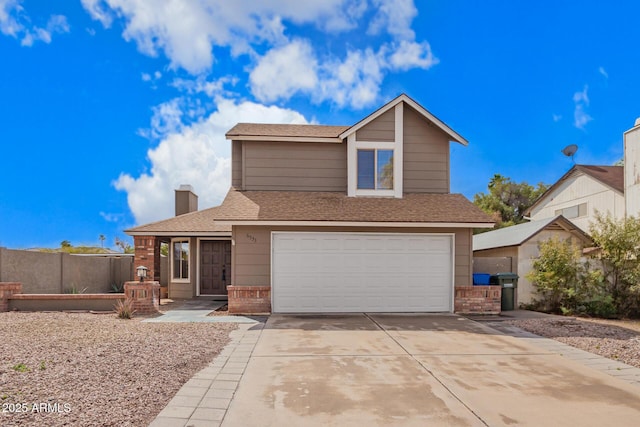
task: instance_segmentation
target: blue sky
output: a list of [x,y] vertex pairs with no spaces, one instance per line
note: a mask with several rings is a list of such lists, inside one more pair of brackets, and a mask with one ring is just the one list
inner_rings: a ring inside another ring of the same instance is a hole
[[82,0],[59,2],[27,0],[0,0],[0,146],[2,150],[2,178],[0,182],[0,246],[13,248],[56,247],[63,239],[75,244],[100,245],[99,235],[105,235],[107,247],[130,226],[170,217],[173,213],[173,190],[183,183],[194,185],[202,209],[220,203],[230,183],[230,149],[223,133],[240,121],[351,125],[403,91],[468,139],[469,147],[452,145],[452,190],[470,197],[483,190],[495,172],[519,181],[552,183],[573,165],[559,150],[570,143],[580,146],[574,161],[583,164],[611,164],[622,158],[622,135],[640,115],[639,2],[556,1],[520,2],[509,1],[313,0],[232,1]]

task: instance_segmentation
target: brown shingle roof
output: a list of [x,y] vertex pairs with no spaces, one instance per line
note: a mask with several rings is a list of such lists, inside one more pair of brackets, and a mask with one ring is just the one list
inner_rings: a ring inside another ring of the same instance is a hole
[[217,221],[329,221],[352,222],[403,222],[426,223],[494,223],[487,215],[460,194],[407,194],[402,198],[348,197],[345,193],[327,192],[263,191],[238,191],[232,188],[227,195],[216,216]]
[[296,124],[267,124],[245,123],[238,123],[225,134],[228,139],[235,139],[244,136],[287,137],[333,138],[337,138],[340,134],[349,128],[349,126],[304,125]]
[[589,175],[621,193],[624,193],[624,168],[621,166],[606,166],[584,165],[576,165],[576,169]]
[[134,235],[142,233],[147,234],[151,233],[168,234],[172,233],[178,235],[213,232],[214,233],[226,233],[231,234],[231,226],[218,224],[213,221],[220,207],[214,207],[206,209],[147,224],[125,230],[126,233]]

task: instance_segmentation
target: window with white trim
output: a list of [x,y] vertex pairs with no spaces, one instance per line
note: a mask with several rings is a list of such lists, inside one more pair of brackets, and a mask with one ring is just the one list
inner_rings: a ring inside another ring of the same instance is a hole
[[384,149],[357,149],[357,190],[393,190],[393,175],[394,171],[393,164],[393,160],[394,150]]
[[189,280],[189,239],[183,240],[174,240],[172,243],[172,258],[173,262],[172,267],[172,278],[175,280]]
[[357,129],[347,136],[347,196],[352,197],[362,196],[369,197],[390,197],[403,198],[403,190],[403,102],[394,106],[395,119],[393,140],[380,141],[364,140],[357,139]]

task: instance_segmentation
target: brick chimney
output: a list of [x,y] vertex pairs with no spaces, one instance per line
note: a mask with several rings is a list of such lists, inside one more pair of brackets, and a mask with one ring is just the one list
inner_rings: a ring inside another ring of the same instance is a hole
[[634,127],[624,133],[624,174],[625,196],[625,212],[627,216],[640,216],[640,117],[635,122]]
[[180,185],[179,189],[175,190],[175,215],[177,216],[196,211],[198,210],[198,196],[194,193],[191,185],[186,185],[182,184],[184,185]]

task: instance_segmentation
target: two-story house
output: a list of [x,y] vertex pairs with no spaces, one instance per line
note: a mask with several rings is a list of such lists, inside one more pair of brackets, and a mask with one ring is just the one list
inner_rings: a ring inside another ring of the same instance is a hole
[[569,171],[543,193],[525,213],[533,221],[545,219],[560,215],[568,219],[583,231],[588,233],[591,225],[594,221],[597,212],[606,215],[610,215],[615,219],[625,218],[625,182],[623,166],[574,165]]
[[469,287],[472,283],[472,228],[493,227],[491,219],[460,194],[450,194],[450,142],[468,145],[465,139],[404,93],[352,126],[286,125],[239,123],[226,134],[232,145],[232,186],[221,206],[126,230],[135,240],[137,265],[146,265],[154,278],[158,277],[160,242],[170,242],[170,268],[169,291],[171,297],[190,297],[207,294],[228,294],[230,312],[453,312],[456,287]]

